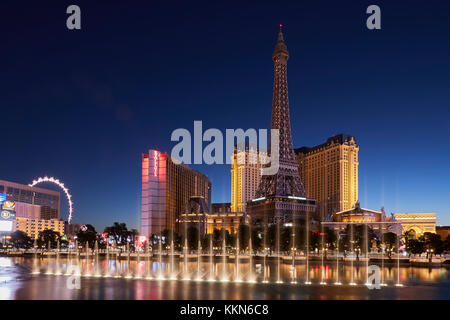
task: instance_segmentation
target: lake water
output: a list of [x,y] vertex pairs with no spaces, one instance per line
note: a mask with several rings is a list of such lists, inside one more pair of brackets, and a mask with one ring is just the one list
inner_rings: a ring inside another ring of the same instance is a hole
[[[388,285],[378,289],[368,289],[364,284],[366,280],[366,269],[364,264],[352,267],[348,264],[337,264],[331,261],[325,262],[322,268],[321,262],[310,262],[308,275],[305,264],[296,264],[294,278],[290,264],[280,264],[280,272],[276,261],[267,262],[266,279],[262,268],[258,271],[259,260],[255,262],[250,275],[248,263],[240,263],[238,274],[243,282],[233,282],[236,272],[236,265],[233,261],[225,264],[226,268],[224,273],[223,263],[218,261],[213,263],[213,268],[206,260],[199,265],[203,280],[207,280],[213,272],[216,282],[200,281],[182,281],[186,277],[194,279],[197,277],[198,263],[193,261],[187,263],[187,277],[182,260],[173,267],[179,280],[155,280],[124,278],[126,274],[147,276],[148,272],[155,278],[161,275],[168,279],[173,266],[167,262],[151,261],[149,265],[144,261],[139,262],[122,260],[118,261],[110,260],[108,264],[111,275],[120,275],[121,278],[81,277],[80,289],[68,289],[67,284],[67,276],[45,275],[46,270],[56,271],[56,259],[51,258],[41,259],[38,264],[42,274],[32,275],[33,259],[24,258],[0,257],[0,299],[6,300],[17,299],[118,299],[122,300],[127,299],[139,300],[144,299],[236,299],[243,300],[266,299],[444,299],[450,299],[450,268],[423,268],[403,266],[398,270],[395,264],[383,268],[381,273],[382,281]],[[107,265],[107,260],[100,261],[97,269],[90,259],[86,265],[80,258],[81,273],[86,273],[86,266],[92,275],[98,270],[102,275]],[[69,261],[60,258],[59,265],[64,274]],[[245,282],[252,273],[256,283]],[[219,282],[224,274],[228,277],[229,282]],[[303,284],[307,278],[311,281],[311,285]],[[395,286],[398,280],[404,286],[400,287]],[[350,286],[352,279],[357,285]],[[333,284],[338,280],[342,285]],[[283,283],[275,283],[280,278]],[[265,278],[269,283],[262,283]],[[292,284],[293,279],[298,283]]]

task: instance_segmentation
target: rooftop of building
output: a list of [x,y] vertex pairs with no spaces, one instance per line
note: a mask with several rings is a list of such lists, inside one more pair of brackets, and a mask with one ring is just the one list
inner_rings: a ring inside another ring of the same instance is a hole
[[436,215],[436,213],[391,213],[395,216],[399,216],[399,217],[403,216],[408,217],[413,217],[424,216],[431,217],[429,216],[435,217]]
[[209,212],[205,199],[203,196],[191,196],[189,199],[188,203],[186,205],[186,213],[197,214],[204,214]]
[[380,211],[371,209],[363,208],[362,207],[358,209],[354,208],[338,212],[334,213],[337,214],[355,213],[374,213],[381,214],[384,212]]
[[354,136],[346,134],[339,134],[328,138],[326,142],[322,144],[312,147],[308,147],[304,146],[300,148],[296,148],[295,151],[296,154],[302,153],[305,154],[321,149],[325,147],[328,147],[332,145],[339,144],[341,145],[350,142],[356,143],[356,139]]
[[[53,190],[40,187],[35,187],[37,186],[32,187],[28,185],[18,183],[4,180],[0,180],[0,186],[4,186],[31,191],[50,194],[53,195],[60,197],[60,192],[58,191]],[[6,193],[6,190],[3,192]]]
[[254,143],[252,143],[248,140],[243,141],[245,142],[236,143],[234,146],[234,152],[253,151],[258,152],[265,153],[268,151],[265,149],[261,149],[259,145]]
[[150,158],[150,152],[153,151],[157,151],[158,153],[163,155],[173,163],[178,166],[182,167],[193,172],[194,172],[203,176],[211,183],[211,179],[205,174],[188,166],[187,164],[183,163],[180,161],[178,161],[182,163],[177,163],[173,161],[174,157],[172,157],[169,153],[165,152],[162,152],[158,150],[152,149],[150,149],[148,153],[142,153],[142,158]]

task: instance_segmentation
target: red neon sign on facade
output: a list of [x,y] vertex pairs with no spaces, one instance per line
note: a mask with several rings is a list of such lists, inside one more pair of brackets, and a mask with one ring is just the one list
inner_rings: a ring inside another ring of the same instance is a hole
[[154,151],[154,175],[156,178],[157,174],[157,169],[158,163],[157,165],[158,157],[158,152],[156,151]]

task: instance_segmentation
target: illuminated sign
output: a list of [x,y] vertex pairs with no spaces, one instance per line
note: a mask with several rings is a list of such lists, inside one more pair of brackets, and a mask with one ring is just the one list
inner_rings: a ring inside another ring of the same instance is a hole
[[15,212],[13,211],[6,210],[2,210],[0,213],[0,216],[2,220],[14,220],[16,216]]
[[6,202],[6,194],[2,193],[0,193],[0,206],[5,200]]
[[4,220],[0,220],[0,231],[7,232],[11,232],[13,229],[13,221]]
[[254,199],[251,201],[255,202],[267,199],[265,197],[261,197],[261,198]]
[[307,199],[303,197],[289,196],[288,197],[289,199],[304,200],[305,200]]
[[0,220],[14,220],[16,216],[15,209],[15,203],[12,201],[3,201],[2,208],[0,212]]
[[144,247],[146,245],[147,241],[147,236],[143,235],[141,235],[137,237],[137,245],[141,247]]
[[157,165],[158,157],[158,152],[156,151],[154,151],[154,174],[155,178],[157,175],[158,163]]
[[15,202],[9,201],[4,201],[3,204],[2,209],[4,210],[15,211]]

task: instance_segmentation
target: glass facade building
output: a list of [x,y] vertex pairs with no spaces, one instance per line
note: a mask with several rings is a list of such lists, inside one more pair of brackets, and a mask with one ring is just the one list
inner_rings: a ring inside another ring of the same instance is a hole
[[210,212],[211,208],[211,182],[208,177],[195,170],[194,170],[183,164],[175,164],[172,160],[169,154],[160,152],[156,150],[149,150],[149,152],[142,155],[142,188],[141,211],[141,234],[148,236],[158,233],[165,229],[174,230],[179,233],[179,226],[176,222],[184,211],[187,203],[192,196],[203,196]]
[[0,180],[0,193],[6,194],[6,200],[18,203],[23,203],[40,206],[40,219],[48,220],[53,219],[60,219],[60,193],[56,191],[39,188],[7,181]]

